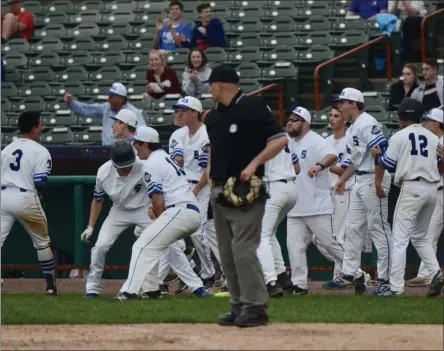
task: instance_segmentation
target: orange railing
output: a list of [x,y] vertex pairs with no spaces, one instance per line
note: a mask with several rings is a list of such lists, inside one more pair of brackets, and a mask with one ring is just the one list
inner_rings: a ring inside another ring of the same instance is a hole
[[421,22],[421,54],[422,62],[424,62],[427,58],[427,50],[426,29],[426,24],[429,19],[441,14],[444,14],[444,9],[441,9],[424,16]]
[[318,65],[314,72],[314,88],[316,111],[321,111],[320,94],[319,77],[319,73],[321,69],[338,61],[342,59],[350,56],[367,48],[383,41],[386,41],[386,48],[387,64],[386,62],[387,70],[387,77],[388,81],[392,81],[392,59],[391,42],[389,38],[385,35],[383,35],[342,54]]

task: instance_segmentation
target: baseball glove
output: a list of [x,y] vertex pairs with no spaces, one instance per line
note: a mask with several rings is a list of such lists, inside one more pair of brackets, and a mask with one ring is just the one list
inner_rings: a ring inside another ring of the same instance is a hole
[[236,177],[230,177],[225,184],[224,188],[222,193],[227,202],[233,207],[238,208],[243,207],[247,207],[253,203],[262,196],[266,195],[262,180],[256,176],[253,176],[249,181],[243,182],[237,181]]

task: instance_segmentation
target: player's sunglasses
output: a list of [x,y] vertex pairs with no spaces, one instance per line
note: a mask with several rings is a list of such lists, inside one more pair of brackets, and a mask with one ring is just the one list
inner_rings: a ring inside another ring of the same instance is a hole
[[301,118],[288,118],[288,122],[294,122],[292,123],[301,122],[305,122],[305,120]]

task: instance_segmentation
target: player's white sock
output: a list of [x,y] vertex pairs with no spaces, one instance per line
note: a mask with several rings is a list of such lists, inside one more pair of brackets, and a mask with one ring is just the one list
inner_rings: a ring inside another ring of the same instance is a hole
[[37,253],[39,262],[41,266],[47,285],[47,290],[49,289],[56,290],[55,278],[54,271],[55,263],[52,251],[49,247],[42,249],[37,249]]

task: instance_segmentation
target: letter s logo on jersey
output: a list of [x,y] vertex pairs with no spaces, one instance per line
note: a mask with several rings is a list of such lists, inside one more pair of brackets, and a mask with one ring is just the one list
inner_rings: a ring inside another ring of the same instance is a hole
[[145,172],[144,177],[145,182],[146,182],[148,183],[151,179],[151,174],[150,174],[147,172]]
[[307,150],[302,150],[301,154],[301,158],[303,159],[307,158],[306,157]]
[[142,184],[137,184],[134,188],[134,192],[137,193],[141,190]]

